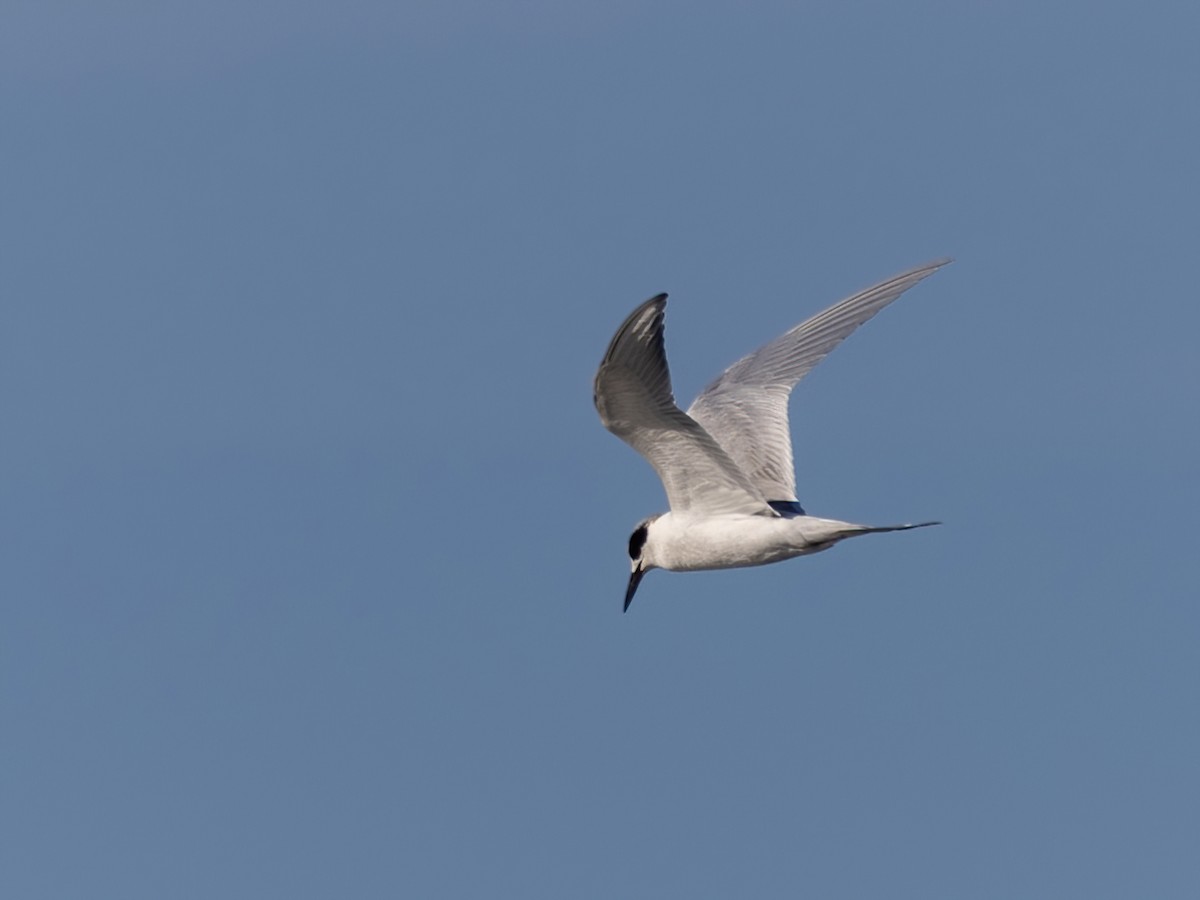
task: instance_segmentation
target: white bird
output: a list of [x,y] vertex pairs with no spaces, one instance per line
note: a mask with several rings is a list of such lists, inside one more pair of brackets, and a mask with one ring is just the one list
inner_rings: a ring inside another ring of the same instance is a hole
[[788,419],[788,402],[793,387],[846,337],[912,286],[952,260],[942,259],[902,273],[839,302],[738,361],[701,392],[685,414],[674,402],[663,339],[666,293],[648,299],[627,318],[612,339],[594,380],[594,402],[605,427],[639,452],[654,467],[664,487],[671,511],[640,521],[628,541],[631,571],[624,603],[626,612],[644,574],[654,568],[683,571],[762,565],[828,549],[841,540],[863,534],[907,530],[941,523],[868,526],[807,515],[797,500]]

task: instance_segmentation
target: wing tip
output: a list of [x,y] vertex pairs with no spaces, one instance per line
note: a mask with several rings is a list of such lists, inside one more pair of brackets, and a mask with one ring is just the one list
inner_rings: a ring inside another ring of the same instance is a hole
[[653,296],[636,307],[624,320],[613,336],[601,361],[601,370],[612,360],[618,348],[622,343],[627,334],[644,320],[647,313],[652,311],[653,317],[658,320],[654,330],[661,341],[661,334],[662,322],[665,317],[665,309],[667,294],[663,292]]
[[942,256],[915,267],[902,274],[900,277],[915,274],[929,274],[954,262],[955,258],[948,256]]

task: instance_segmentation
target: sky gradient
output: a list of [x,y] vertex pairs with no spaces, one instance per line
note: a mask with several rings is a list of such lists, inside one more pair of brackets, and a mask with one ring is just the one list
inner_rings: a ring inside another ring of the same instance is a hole
[[[1195,560],[1200,489],[1200,313],[1194,271],[1200,202],[1199,12],[1190,4],[876,3],[247,3],[12,3],[1,31],[0,465],[0,896],[22,898],[626,897],[1195,898],[1200,888],[1200,581]],[[623,616],[629,530],[666,504],[651,468],[599,425],[590,380],[614,329],[646,297],[667,290],[666,347],[681,405],[731,362],[830,303],[907,267],[945,255],[957,259],[865,325],[803,382],[791,405],[799,497],[810,513],[872,523],[942,519],[942,528],[859,539],[817,556],[753,570],[649,575]]]

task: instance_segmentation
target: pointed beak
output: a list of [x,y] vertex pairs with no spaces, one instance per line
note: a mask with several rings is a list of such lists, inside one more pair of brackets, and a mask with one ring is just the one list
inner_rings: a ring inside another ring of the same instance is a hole
[[645,570],[639,567],[635,567],[631,572],[624,603],[624,611],[626,612],[639,585],[647,570]]

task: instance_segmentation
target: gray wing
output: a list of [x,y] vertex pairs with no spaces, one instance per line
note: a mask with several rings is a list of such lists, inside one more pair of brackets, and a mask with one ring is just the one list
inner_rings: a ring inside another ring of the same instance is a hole
[[793,387],[846,337],[901,294],[952,260],[942,259],[902,273],[843,300],[797,326],[731,366],[696,398],[687,413],[709,432],[768,500],[796,501],[795,478],[788,421],[788,400]]
[[719,445],[696,421],[680,410],[674,401],[664,348],[663,329],[666,294],[659,294],[639,306],[616,332],[601,363],[594,381],[594,401],[604,426],[639,452],[654,468],[662,481],[672,512],[696,511],[708,514],[735,513],[774,515],[762,494]]

